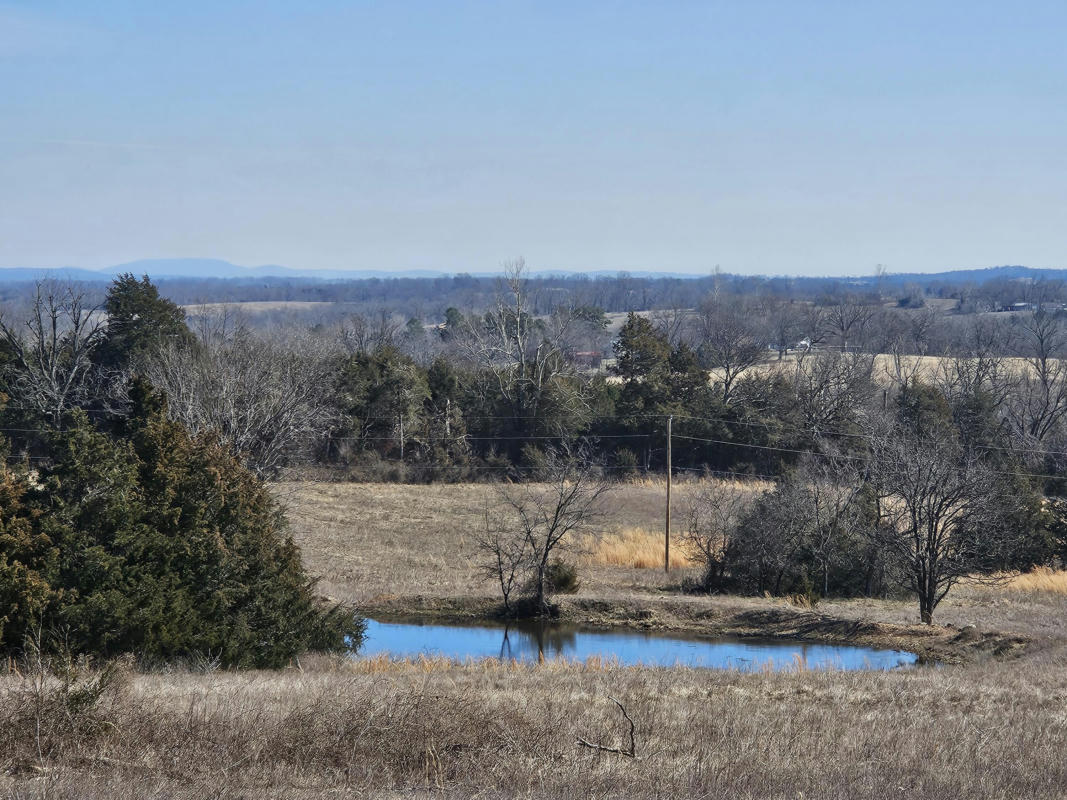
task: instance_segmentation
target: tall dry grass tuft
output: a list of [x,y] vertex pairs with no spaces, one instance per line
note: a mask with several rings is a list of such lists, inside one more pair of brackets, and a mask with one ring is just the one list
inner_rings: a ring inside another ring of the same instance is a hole
[[1033,593],[1034,592],[1067,595],[1067,570],[1055,570],[1047,567],[1039,566],[1028,572],[1015,575],[1002,584],[1002,588],[1008,591]]
[[[640,528],[625,528],[617,532],[604,535],[594,546],[586,559],[588,564],[604,566],[618,566],[630,568],[658,568],[663,566],[664,542],[663,533]],[[682,568],[692,566],[692,562],[684,551],[680,543],[672,538],[670,564],[672,568]]]

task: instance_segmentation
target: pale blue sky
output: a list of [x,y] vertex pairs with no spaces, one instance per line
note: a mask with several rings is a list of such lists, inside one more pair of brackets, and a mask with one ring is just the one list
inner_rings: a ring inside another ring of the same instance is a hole
[[0,266],[103,266],[140,258],[199,256],[309,268],[488,270],[521,253],[535,269],[610,269],[825,274],[870,274],[879,262],[895,272],[1009,264],[1067,267],[1067,3],[1059,2],[469,2],[166,2],[0,1]]

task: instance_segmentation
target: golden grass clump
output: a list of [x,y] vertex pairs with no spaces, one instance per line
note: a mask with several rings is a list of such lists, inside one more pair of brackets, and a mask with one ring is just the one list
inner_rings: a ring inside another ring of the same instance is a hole
[[[663,566],[664,542],[662,532],[638,528],[625,528],[617,532],[606,534],[595,544],[587,559],[587,563],[605,566],[618,566],[637,569],[646,568],[658,568]],[[672,568],[682,568],[691,566],[692,562],[676,540],[672,539],[670,563]]]
[[1067,570],[1058,570],[1042,566],[1034,567],[1031,571],[1013,576],[1003,584],[1003,588],[1009,591],[1022,592],[1036,592],[1063,595],[1067,595]]

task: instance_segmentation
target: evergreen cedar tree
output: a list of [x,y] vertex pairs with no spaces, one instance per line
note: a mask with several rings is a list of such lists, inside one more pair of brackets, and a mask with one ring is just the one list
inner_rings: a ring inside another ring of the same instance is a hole
[[114,438],[95,430],[82,411],[73,413],[66,428],[50,435],[50,465],[31,478],[3,467],[0,481],[0,647],[17,650],[34,626],[63,630],[68,645],[76,652],[107,656],[127,652],[161,660],[197,655],[217,658],[224,666],[277,668],[307,649],[340,649],[361,636],[361,622],[340,609],[321,607],[301,566],[298,549],[286,532],[284,516],[263,483],[214,440],[192,438],[181,426],[166,419],[164,400],[141,381],[131,385],[132,413]]
[[616,357],[616,364],[613,371],[627,381],[652,375],[666,368],[671,355],[671,348],[666,338],[649,320],[631,312],[620,331],[619,337],[613,346]]
[[134,365],[166,343],[189,347],[195,340],[186,323],[184,310],[173,302],[160,296],[158,290],[150,281],[147,275],[138,280],[131,274],[127,273],[117,277],[109,289],[104,305],[108,318],[106,338],[95,354],[95,360],[104,367],[119,368]]

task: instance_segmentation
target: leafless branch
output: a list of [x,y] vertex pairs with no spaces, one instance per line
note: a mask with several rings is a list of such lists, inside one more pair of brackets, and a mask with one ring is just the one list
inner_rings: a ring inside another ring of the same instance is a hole
[[616,754],[636,760],[635,724],[630,717],[621,702],[612,696],[611,699],[619,709],[629,726],[629,745],[627,748],[615,747],[611,747],[596,743],[591,742],[581,737],[577,737],[577,743],[581,746],[598,751]]

